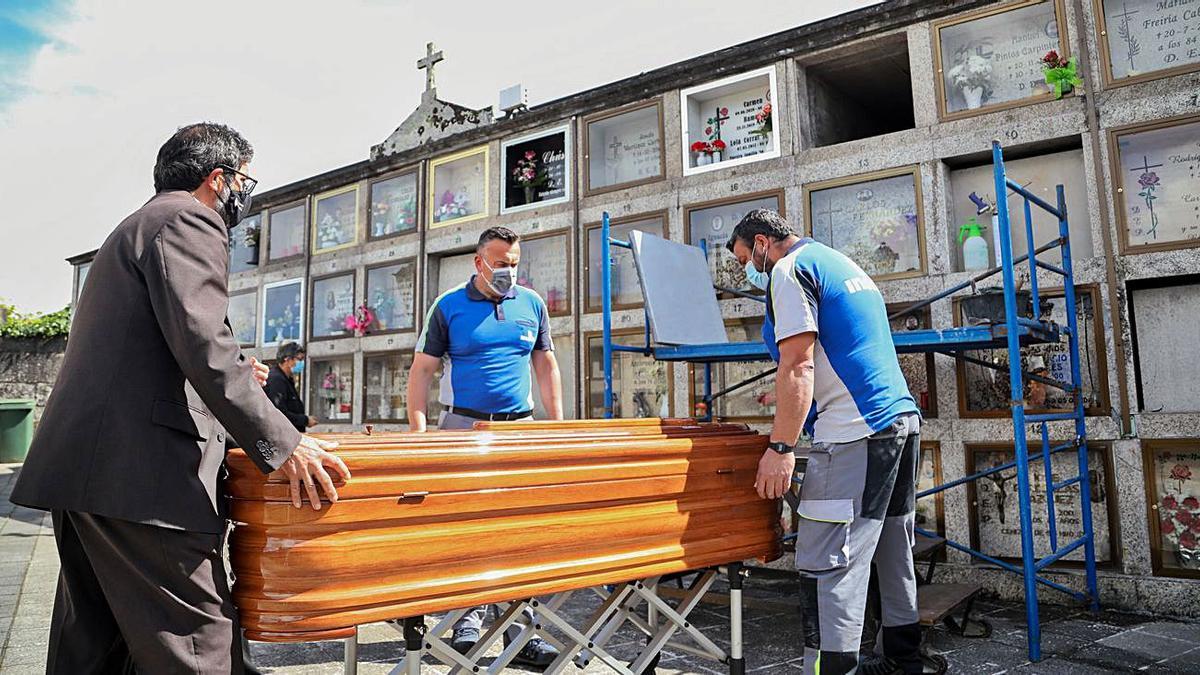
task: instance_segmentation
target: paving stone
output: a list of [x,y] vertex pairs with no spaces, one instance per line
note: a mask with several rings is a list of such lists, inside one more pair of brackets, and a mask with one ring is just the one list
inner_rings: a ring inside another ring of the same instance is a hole
[[1043,625],[1043,635],[1050,633],[1061,634],[1087,641],[1095,641],[1122,632],[1125,628],[1083,617],[1076,617],[1069,619],[1051,622]]
[[1016,647],[995,641],[981,641],[978,645],[972,648],[959,650],[945,656],[950,665],[949,672],[976,675],[999,673],[1028,662],[1025,647]]
[[1097,644],[1141,655],[1145,657],[1152,662],[1170,658],[1191,650],[1196,646],[1194,642],[1190,642],[1169,637],[1163,637],[1143,632],[1135,628],[1103,639],[1098,641]]
[[1134,630],[1147,633],[1157,636],[1173,638],[1190,642],[1195,646],[1200,639],[1200,623],[1173,622],[1167,621],[1158,621],[1144,624]]
[[1094,674],[1101,675],[1111,673],[1129,672],[1124,670],[1115,670],[1088,665],[1075,663],[1057,658],[1050,658],[1034,663],[1030,663],[1005,671],[1006,675],[1010,674],[1027,673],[1042,675],[1071,675]]
[[1156,660],[1131,651],[1120,649],[1097,643],[1093,643],[1082,648],[1070,655],[1069,660],[1073,663],[1100,668],[1109,668],[1129,672],[1135,671],[1140,668],[1153,664]]
[[[1043,632],[1040,639],[1041,652],[1043,659],[1054,656],[1066,656],[1095,641],[1078,638],[1061,633],[1051,632]],[[1028,640],[1026,633],[1011,633],[998,636],[993,636],[993,640],[999,642],[1024,649],[1026,649]]]

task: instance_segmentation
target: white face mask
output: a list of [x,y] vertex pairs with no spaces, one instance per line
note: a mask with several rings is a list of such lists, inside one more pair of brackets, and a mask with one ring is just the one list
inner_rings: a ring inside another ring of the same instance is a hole
[[506,295],[514,285],[518,267],[514,266],[497,269],[491,267],[486,260],[481,257],[480,259],[485,267],[492,273],[492,280],[487,283],[490,288],[500,296]]
[[[745,266],[745,275],[749,283],[760,290],[766,291],[769,283],[769,274],[765,271],[759,269],[756,265],[755,261],[757,246],[752,251],[751,257],[747,262]],[[763,261],[763,269],[766,265],[766,254],[764,250]]]

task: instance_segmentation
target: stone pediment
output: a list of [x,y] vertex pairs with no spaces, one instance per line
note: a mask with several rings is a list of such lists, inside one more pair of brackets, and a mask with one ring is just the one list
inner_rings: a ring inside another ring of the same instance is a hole
[[434,94],[436,90],[430,90],[425,93],[419,106],[381,143],[371,148],[371,160],[408,150],[438,139],[493,123],[493,112],[490,107],[477,110],[438,99]]
[[439,139],[493,123],[493,113],[490,107],[476,110],[438,99],[434,82],[434,66],[444,59],[441,51],[436,51],[431,41],[426,46],[426,56],[417,61],[418,68],[425,71],[426,83],[419,106],[381,143],[371,148],[371,159],[375,160],[381,157],[399,153]]

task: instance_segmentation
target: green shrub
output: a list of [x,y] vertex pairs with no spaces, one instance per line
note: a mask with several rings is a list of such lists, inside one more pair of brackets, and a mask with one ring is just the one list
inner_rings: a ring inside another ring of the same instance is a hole
[[69,330],[70,312],[69,307],[48,314],[36,313],[29,315],[22,314],[13,307],[8,305],[0,305],[0,338],[23,339],[48,339],[67,335]]

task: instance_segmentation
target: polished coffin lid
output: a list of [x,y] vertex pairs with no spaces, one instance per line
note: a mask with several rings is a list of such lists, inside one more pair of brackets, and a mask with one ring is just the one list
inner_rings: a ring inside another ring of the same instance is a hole
[[343,637],[356,625],[641,578],[755,558],[770,560],[780,556],[778,503],[760,499],[753,488],[757,464],[768,439],[742,426],[653,419],[550,422],[477,423],[475,431],[320,436],[341,443],[337,452],[352,471],[352,480],[339,487],[339,502],[316,510],[291,506],[289,487],[281,472],[265,478],[240,449],[230,453],[228,490],[235,527],[231,542],[236,602],[249,638],[280,641]]

